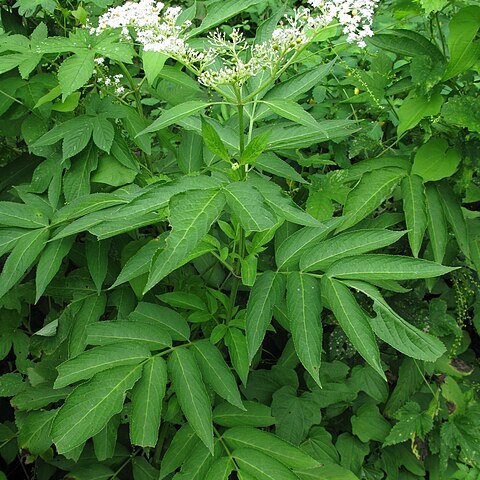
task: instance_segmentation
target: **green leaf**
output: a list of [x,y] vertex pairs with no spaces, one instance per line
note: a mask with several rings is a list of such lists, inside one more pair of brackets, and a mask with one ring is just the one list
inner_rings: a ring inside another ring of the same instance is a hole
[[439,193],[435,185],[433,184],[426,184],[425,187],[427,213],[428,223],[427,227],[434,258],[437,263],[442,263],[445,255],[447,243],[449,239],[448,234],[447,222]]
[[275,430],[276,434],[283,439],[297,445],[304,440],[308,432],[313,425],[320,423],[322,417],[319,404],[316,400],[315,395],[311,392],[306,392],[300,396],[297,396],[296,388],[289,386],[285,386],[273,393],[272,412],[275,418],[276,429]]
[[453,191],[449,185],[445,183],[441,183],[436,185],[446,218],[451,227],[457,242],[465,256],[469,257],[469,236],[465,219],[459,202]]
[[233,405],[241,409],[244,409],[236,381],[233,375],[224,360],[219,350],[208,340],[200,340],[193,344],[194,353],[201,371],[203,379],[210,385],[217,394]]
[[397,135],[400,137],[407,131],[415,127],[421,120],[427,116],[432,116],[437,115],[440,111],[443,101],[443,96],[437,93],[431,96],[430,98],[426,96],[413,96],[409,95],[403,102],[397,112],[399,119],[399,123],[397,129]]
[[478,59],[479,51],[478,43],[473,42],[480,27],[480,8],[475,5],[471,5],[459,10],[449,23],[449,30],[448,43],[450,58],[443,80],[448,80],[471,68]]
[[108,422],[103,429],[92,438],[94,447],[95,456],[99,462],[104,461],[113,457],[115,453],[115,449],[117,441],[118,429],[121,420],[119,415],[114,415]]
[[29,411],[39,409],[61,400],[68,396],[72,391],[71,387],[54,390],[50,383],[43,383],[34,387],[27,387],[11,399],[11,404],[15,409]]
[[288,276],[287,283],[287,293],[286,300],[289,325],[293,340],[296,352],[302,364],[312,377],[317,384],[321,386],[319,375],[321,360],[323,332],[321,318],[322,307],[320,291],[320,285],[318,279],[298,272],[293,272]]
[[257,176],[253,177],[249,177],[249,182],[262,194],[264,202],[271,208],[278,218],[283,218],[292,223],[308,226],[318,226],[320,222],[300,208],[292,199],[292,198],[283,193],[282,188],[274,182],[268,180],[264,177]]
[[436,181],[453,175],[457,169],[461,159],[460,153],[455,149],[450,149],[447,140],[440,138],[431,138],[428,142],[421,146],[416,153],[412,169],[412,174],[419,175],[425,182],[430,181]]
[[25,274],[35,262],[43,249],[49,237],[49,232],[47,228],[33,230],[20,238],[5,262],[0,277],[0,298],[4,296]]
[[204,479],[205,480],[228,480],[235,467],[234,463],[230,457],[221,457],[214,462],[208,471]]
[[404,178],[401,185],[402,191],[403,208],[405,215],[405,220],[408,231],[408,236],[410,247],[414,256],[417,257],[421,248],[426,228],[428,223],[426,201],[424,188],[422,180],[419,176],[413,174]]
[[262,194],[253,186],[247,182],[235,182],[228,185],[225,190],[227,198],[227,203],[239,220],[246,231],[262,231],[270,229],[277,223],[277,219],[271,210],[264,204]]
[[36,294],[35,303],[37,303],[47,287],[58,271],[64,258],[69,252],[76,238],[72,236],[50,242],[43,251],[40,256],[36,271]]
[[209,450],[204,445],[200,443],[196,447],[188,456],[181,468],[181,471],[176,476],[178,480],[204,480],[207,472],[212,464],[214,458]]
[[67,452],[83,444],[86,440],[100,432],[108,422],[110,418],[122,410],[127,390],[131,389],[141,374],[141,366],[128,366],[116,367],[97,374],[90,381],[79,386],[72,392],[58,412],[52,427],[52,437],[57,449],[60,454]]
[[85,245],[85,251],[88,269],[96,287],[98,293],[100,293],[103,283],[107,274],[110,243],[109,239],[100,241],[95,239],[89,238]]
[[191,310],[197,310],[206,311],[207,307],[203,301],[200,297],[192,293],[178,291],[161,294],[157,296],[158,299],[172,307],[174,307]]
[[232,364],[244,385],[246,386],[250,363],[248,353],[246,336],[237,328],[229,327],[226,333],[224,340],[229,352],[230,359]]
[[146,360],[151,355],[147,347],[139,343],[135,342],[120,342],[96,347],[84,352],[72,359],[62,363],[57,367],[58,375],[53,388],[59,388],[91,377],[99,372],[121,366],[134,366]]
[[[68,131],[64,134],[62,145],[63,159],[71,158],[83,151],[89,142],[93,131],[93,126],[91,117],[83,116],[71,120]],[[69,171],[75,171],[75,164],[84,163],[88,165],[90,171],[96,168],[96,164],[97,154],[96,150],[91,147],[81,157],[76,159]],[[95,158],[95,161],[90,160]]]
[[165,395],[167,380],[167,366],[163,358],[156,356],[148,360],[144,365],[141,378],[134,386],[131,395],[130,434],[131,444],[143,447],[154,447],[157,443],[161,418],[162,402]]
[[11,397],[19,393],[25,389],[29,385],[24,382],[22,375],[18,373],[7,373],[0,376],[0,397]]
[[383,201],[391,195],[395,187],[400,181],[405,174],[405,170],[394,167],[386,167],[386,168],[365,173],[357,184],[350,192],[347,197],[343,210],[343,214],[346,218],[343,224],[339,227],[337,231],[342,231],[356,224],[379,207]]
[[324,276],[321,282],[322,294],[326,301],[328,306],[333,313],[349,340],[359,353],[367,362],[382,378],[386,379],[380,360],[380,355],[370,323],[370,319],[364,311],[358,304],[355,298],[346,286],[334,279]]
[[285,269],[296,266],[302,255],[312,247],[323,240],[341,224],[345,220],[342,218],[336,218],[325,222],[317,227],[305,227],[295,232],[289,236],[276,248],[275,257],[277,266],[279,270]]
[[364,253],[382,248],[392,244],[399,240],[403,236],[405,232],[399,232],[387,230],[375,229],[367,229],[363,230],[356,230],[352,232],[347,232],[326,240],[321,241],[304,253],[300,259],[300,270],[307,272],[319,270],[324,271],[338,259]]
[[36,208],[28,205],[14,202],[2,201],[0,204],[0,225],[10,227],[18,227],[30,229],[34,229],[48,226],[49,221],[43,212]]
[[113,321],[107,321],[97,322],[87,326],[87,344],[94,345],[104,345],[115,344],[119,342],[137,342],[141,343],[153,351],[161,350],[172,346],[172,339],[168,331],[159,324],[150,323],[138,321],[127,321],[115,320]]
[[166,330],[171,336],[173,340],[182,341],[188,341],[190,336],[190,329],[185,319],[177,312],[171,309],[154,304],[145,302],[140,302],[135,309],[129,316],[129,320],[137,322],[144,322],[155,325],[159,325]]
[[272,415],[270,407],[253,401],[243,401],[244,409],[241,409],[228,403],[222,403],[215,407],[213,411],[213,419],[216,424],[226,427],[246,426],[257,427],[267,427],[275,424],[275,420]]
[[320,124],[316,121],[314,117],[306,111],[296,102],[284,99],[271,99],[267,100],[262,100],[262,103],[268,106],[273,112],[282,117],[304,126],[309,127],[317,128],[321,130]]
[[436,46],[425,37],[415,31],[403,29],[396,29],[387,34],[375,35],[375,38],[369,39],[369,42],[382,49],[395,53],[411,57],[416,57],[420,55],[425,55],[437,61],[442,61],[444,58],[437,46]]
[[308,183],[298,172],[285,161],[280,158],[272,152],[266,152],[258,156],[254,162],[254,166],[259,169],[286,179],[303,184]]
[[165,62],[168,58],[168,56],[161,52],[149,51],[143,50],[141,54],[142,60],[142,66],[145,73],[148,83],[153,86],[158,76],[164,67]]
[[58,70],[58,79],[62,94],[64,99],[72,93],[82,87],[92,76],[95,66],[94,60],[95,56],[95,52],[91,50],[87,50],[76,54],[66,59],[60,66]]
[[399,422],[393,426],[383,445],[384,446],[394,445],[409,440],[412,435],[416,434],[422,439],[424,439],[426,434],[433,428],[433,421],[432,417],[427,411],[422,412],[419,405],[414,402],[407,402],[394,416]]
[[388,398],[389,392],[388,384],[384,382],[382,378],[378,376],[374,369],[366,365],[364,366],[355,366],[352,370],[348,383],[349,387],[358,392],[363,391],[377,402],[380,403],[385,403]]
[[385,342],[406,355],[421,360],[432,362],[441,356],[445,351],[445,347],[441,341],[435,337],[419,330],[396,313],[384,299],[377,288],[365,282],[357,281],[346,281],[345,284],[365,294],[374,301],[373,308],[377,314],[376,318],[371,319],[371,325],[376,335]]
[[109,153],[112,146],[115,134],[114,128],[111,122],[102,116],[94,117],[93,126],[93,140],[96,146],[100,149],[108,153]]
[[281,301],[286,284],[284,275],[279,274],[271,271],[267,271],[258,277],[251,291],[247,306],[246,315],[246,324],[245,328],[247,341],[248,355],[250,363],[260,347],[264,338],[267,329],[270,324],[273,313],[273,307]]
[[350,136],[355,130],[356,122],[349,120],[326,120],[317,123],[317,127],[293,126],[288,126],[278,125],[273,127],[268,148],[270,150],[274,150],[306,148],[328,140],[341,140]]
[[168,361],[168,368],[173,388],[175,392],[182,410],[190,425],[202,441],[212,454],[214,446],[213,437],[212,412],[209,397],[202,379],[200,371],[196,363],[193,353],[185,348],[177,348],[170,355]]
[[227,430],[222,437],[229,447],[233,449],[241,449],[246,448],[258,451],[290,468],[301,469],[315,468],[320,465],[319,462],[304,452],[299,448],[271,433],[250,427],[246,426],[239,426]]
[[326,272],[327,276],[342,279],[375,280],[413,280],[421,278],[429,278],[441,276],[457,269],[459,267],[447,267],[431,261],[404,256],[377,254],[365,254],[341,259],[334,263]]
[[74,357],[80,353],[83,352],[87,343],[87,329],[90,324],[96,323],[105,312],[107,300],[107,295],[103,292],[98,295],[93,294],[86,297],[81,301],[79,312],[75,315],[75,320],[70,330],[68,340],[68,358]]
[[151,289],[166,276],[181,265],[185,257],[195,249],[223,210],[225,198],[221,191],[212,189],[213,190],[193,190],[185,194],[176,195],[170,202],[170,222],[172,230],[166,241],[166,247],[153,262],[148,281],[143,293]]
[[175,106],[163,112],[153,123],[136,135],[140,136],[144,134],[158,131],[178,122],[179,121],[185,118],[198,113],[211,105],[210,103],[192,100],[193,101],[188,101]]
[[199,171],[203,164],[204,159],[203,154],[203,140],[201,136],[191,131],[184,131],[182,134],[182,139],[179,146],[177,159],[180,170],[186,174]]
[[164,246],[164,242],[154,238],[142,247],[131,257],[128,260],[123,267],[121,271],[111,288],[114,288],[126,282],[134,279],[144,274],[148,273],[151,262],[158,250]]
[[263,0],[220,0],[220,1],[209,3],[207,13],[203,21],[199,27],[194,29],[190,32],[189,36],[196,36],[210,29],[215,26],[220,24],[244,11],[248,10],[251,7],[261,2]]
[[186,423],[176,432],[169,446],[162,459],[160,474],[159,479],[162,479],[180,467],[199,443],[199,440],[189,423]]
[[298,477],[288,468],[273,458],[259,451],[248,448],[244,448],[240,449],[237,449],[232,452],[232,456],[240,469],[240,471],[245,471],[259,480],[298,480]]
[[27,413],[21,412],[17,413],[16,418],[16,423],[18,427],[18,448],[27,450],[32,455],[39,455],[44,453],[50,448],[52,441],[50,433],[52,425],[58,410],[51,410],[47,411],[36,411]]
[[264,151],[266,149],[271,132],[270,131],[266,131],[252,138],[246,147],[242,154],[240,158],[240,165],[245,165],[254,162]]
[[358,437],[362,442],[366,443],[373,440],[379,442],[383,442],[389,433],[391,428],[389,423],[380,413],[378,407],[367,403],[363,405],[357,410],[355,415],[351,417],[352,433]]
[[211,151],[213,153],[222,159],[228,162],[230,161],[230,157],[224,143],[214,127],[202,115],[201,120],[201,129],[202,137],[204,141],[207,146]]
[[434,337],[423,332],[404,320],[390,309],[386,309],[381,305],[374,304],[374,308],[378,316],[371,320],[372,327],[376,335],[399,351],[411,357],[422,360],[433,362],[447,350],[441,341]]
[[98,165],[94,173],[92,174],[91,181],[97,183],[102,183],[108,185],[117,187],[132,183],[138,172],[136,168],[132,170],[131,166],[127,167],[122,164],[112,155],[102,155],[98,161]]

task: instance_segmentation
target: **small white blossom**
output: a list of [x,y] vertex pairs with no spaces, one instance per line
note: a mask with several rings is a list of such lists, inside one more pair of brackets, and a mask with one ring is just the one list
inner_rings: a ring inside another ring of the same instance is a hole
[[343,33],[347,35],[347,41],[351,43],[356,43],[363,49],[366,45],[364,38],[374,36],[371,27],[375,10],[378,4],[379,0],[308,0],[308,3],[314,7],[320,9],[326,23],[329,23],[335,19],[343,26]]
[[96,59],[94,60],[97,65],[103,65],[105,61],[104,57],[96,57],[98,58],[94,58]]

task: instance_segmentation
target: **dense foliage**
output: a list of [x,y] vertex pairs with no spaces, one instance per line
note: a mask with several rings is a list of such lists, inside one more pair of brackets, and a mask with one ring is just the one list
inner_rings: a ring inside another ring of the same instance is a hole
[[275,0],[211,0],[165,5],[148,0],[127,4],[111,0],[6,0],[0,4],[0,360],[0,478],[16,479],[253,480],[342,480],[479,479],[480,471],[479,335],[480,331],[480,197],[479,2],[470,0],[369,0],[290,2]]

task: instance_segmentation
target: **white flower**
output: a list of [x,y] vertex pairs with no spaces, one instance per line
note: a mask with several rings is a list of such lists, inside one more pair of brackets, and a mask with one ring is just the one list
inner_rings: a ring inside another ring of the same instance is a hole
[[347,35],[347,41],[351,43],[356,43],[362,48],[366,46],[364,38],[374,36],[371,27],[375,10],[378,4],[379,0],[307,0],[310,5],[321,10],[326,25],[335,19],[343,26],[343,33]]

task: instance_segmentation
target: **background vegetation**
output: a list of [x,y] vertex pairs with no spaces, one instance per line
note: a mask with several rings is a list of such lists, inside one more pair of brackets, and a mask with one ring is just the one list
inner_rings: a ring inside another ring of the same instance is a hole
[[[284,68],[261,72],[239,85],[208,88],[197,82],[195,70],[170,57],[121,39],[117,30],[95,35],[87,29],[115,2],[111,0],[9,0],[1,2],[0,59],[0,359],[0,479],[75,479],[278,480],[313,479],[480,479],[479,329],[480,305],[479,51],[480,3],[472,0],[381,0],[365,50],[346,42],[339,28],[328,28],[284,56]],[[284,12],[291,14],[295,3],[272,0],[217,0],[183,4],[182,21],[191,20],[191,45],[206,46],[206,33],[218,26],[228,36],[236,26],[244,31],[248,44],[267,42]]]

